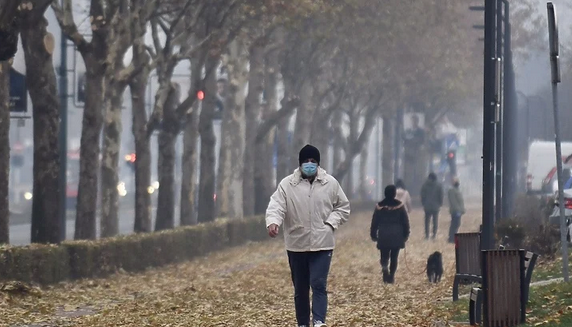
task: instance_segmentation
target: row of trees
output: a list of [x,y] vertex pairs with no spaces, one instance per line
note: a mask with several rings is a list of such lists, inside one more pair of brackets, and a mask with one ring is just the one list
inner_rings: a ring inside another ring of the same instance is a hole
[[[237,218],[263,212],[276,183],[290,172],[298,149],[309,141],[322,149],[322,158],[328,158],[328,145],[333,142],[333,175],[351,185],[350,171],[354,157],[368,155],[364,149],[378,117],[384,117],[384,159],[392,145],[389,125],[397,109],[414,105],[425,113],[427,123],[435,122],[445,111],[461,111],[472,118],[479,114],[465,105],[469,99],[479,99],[481,88],[482,45],[477,42],[478,34],[467,22],[472,20],[467,1],[446,0],[407,2],[396,0],[380,2],[364,0],[89,0],[90,39],[79,32],[71,0],[5,0],[0,5],[0,32],[19,33],[24,49],[34,123],[34,178],[32,242],[59,242],[59,197],[58,174],[59,168],[58,149],[59,105],[53,61],[54,38],[46,29],[45,11],[53,10],[64,33],[75,45],[85,62],[87,86],[81,138],[79,187],[75,233],[75,239],[96,239],[96,209],[101,208],[101,238],[118,234],[118,173],[123,95],[125,90],[130,90],[136,156],[135,233],[174,228],[174,192],[181,191],[181,224],[190,225],[213,220],[217,215]],[[7,243],[9,145],[7,132],[9,128],[7,62],[2,62],[0,74],[0,243]],[[147,189],[151,183],[151,161],[150,136],[158,131],[159,155],[158,173],[160,186],[154,229],[152,223],[151,199]],[[215,137],[213,129],[217,103],[217,76],[221,66],[226,73],[220,154],[215,152]],[[172,80],[175,67],[182,61],[190,61],[191,91],[184,95]],[[175,140],[181,132],[184,140],[181,190],[175,190]],[[149,76],[156,73],[158,84],[151,115],[147,114],[145,101]],[[277,150],[276,180],[272,180],[274,145]],[[288,143],[289,125],[294,118],[293,139]],[[132,61],[125,66],[124,59],[127,52],[132,53]],[[198,90],[206,92],[204,101],[197,99]],[[194,183],[199,162],[199,184]],[[218,155],[219,169],[215,171],[215,159]],[[382,166],[390,171],[392,164]]]

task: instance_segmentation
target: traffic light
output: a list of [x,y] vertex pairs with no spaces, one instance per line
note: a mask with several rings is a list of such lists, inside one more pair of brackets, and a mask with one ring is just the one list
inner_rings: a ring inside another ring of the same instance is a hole
[[200,90],[197,93],[197,99],[201,101],[204,100],[205,96],[205,95],[204,91]]
[[456,151],[452,151],[452,150],[447,152],[447,162],[449,166],[450,174],[453,176],[457,175],[456,174]]
[[135,168],[136,154],[134,153],[129,154],[125,155],[125,160],[127,165],[134,171],[135,171],[136,166]]

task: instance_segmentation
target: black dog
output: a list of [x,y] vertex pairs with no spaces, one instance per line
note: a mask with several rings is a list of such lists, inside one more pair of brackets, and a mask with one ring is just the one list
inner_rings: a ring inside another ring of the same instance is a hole
[[429,282],[436,283],[440,282],[443,272],[443,266],[442,255],[438,250],[428,257],[426,271],[427,269],[427,275]]

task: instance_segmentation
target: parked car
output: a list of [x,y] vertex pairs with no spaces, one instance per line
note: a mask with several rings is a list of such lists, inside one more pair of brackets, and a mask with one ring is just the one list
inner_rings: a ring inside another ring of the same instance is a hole
[[[564,192],[564,198],[565,216],[567,228],[567,238],[568,242],[571,242],[572,230],[572,189],[565,189]],[[550,222],[555,224],[559,224],[560,220],[560,210],[558,200],[558,195],[556,194],[555,198],[556,200],[554,206],[553,211],[549,218]]]

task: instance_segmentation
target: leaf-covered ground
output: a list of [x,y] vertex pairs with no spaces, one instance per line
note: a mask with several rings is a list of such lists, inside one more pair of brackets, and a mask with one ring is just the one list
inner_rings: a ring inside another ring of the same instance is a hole
[[[90,280],[62,284],[42,289],[40,294],[23,296],[0,293],[0,326],[44,325],[55,326],[295,326],[292,285],[282,238],[273,241],[251,244],[217,253],[187,263],[149,270],[140,274],[120,273],[108,279]],[[451,296],[452,277],[454,273],[454,247],[446,242],[450,218],[445,209],[441,214],[438,240],[424,241],[422,212],[416,210],[411,217],[412,234],[405,254],[402,250],[395,285],[384,285],[381,280],[378,252],[368,236],[371,213],[352,214],[351,222],[341,228],[337,235],[337,245],[329,278],[329,301],[328,326],[437,326],[447,319],[448,313],[437,309],[440,301]],[[439,285],[429,285],[423,272],[428,255],[437,250],[443,252],[445,276]],[[477,230],[480,219],[479,209],[475,208],[463,217],[461,231]]]

